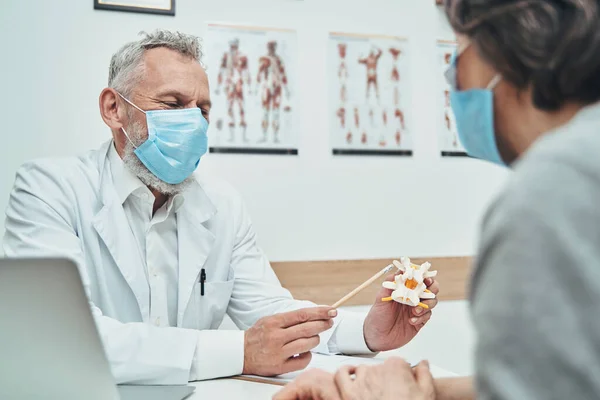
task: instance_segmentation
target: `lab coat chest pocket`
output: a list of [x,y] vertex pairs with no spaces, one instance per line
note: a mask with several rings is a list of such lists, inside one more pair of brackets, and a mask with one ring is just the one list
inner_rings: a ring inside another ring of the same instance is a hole
[[204,283],[204,296],[201,295],[200,285],[197,285],[197,293],[198,309],[199,329],[218,329],[227,311],[228,305],[232,294],[234,283],[234,279],[226,281],[208,281]]

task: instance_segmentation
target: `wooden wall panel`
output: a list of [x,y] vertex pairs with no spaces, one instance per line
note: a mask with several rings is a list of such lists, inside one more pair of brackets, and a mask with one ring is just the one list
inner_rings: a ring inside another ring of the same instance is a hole
[[[383,268],[391,263],[392,259],[371,259],[367,260],[306,261],[298,262],[273,262],[272,266],[283,286],[290,290],[295,298],[312,301],[318,304],[328,305],[332,304]],[[458,300],[467,298],[467,289],[472,261],[471,257],[440,257],[426,259],[418,258],[410,259],[417,264],[427,261],[432,262],[432,270],[438,270],[437,279],[441,287],[439,300]],[[349,301],[344,305],[365,305],[373,303],[381,282],[376,282]]]

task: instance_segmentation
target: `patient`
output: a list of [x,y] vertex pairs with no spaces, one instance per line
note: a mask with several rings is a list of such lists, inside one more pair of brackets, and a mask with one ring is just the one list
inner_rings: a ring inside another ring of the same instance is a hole
[[342,369],[335,375],[311,371],[274,397],[278,400],[295,399],[450,399],[454,398],[513,399],[600,399],[600,320],[596,317],[600,292],[600,117],[600,5],[597,0],[448,0],[445,7],[450,22],[458,37],[458,50],[447,77],[453,87],[451,101],[461,142],[471,156],[514,168],[512,179],[488,211],[483,224],[481,244],[471,285],[471,304],[478,340],[475,357],[476,391],[467,378],[433,381],[425,362],[413,369],[401,360],[392,360],[381,366]]

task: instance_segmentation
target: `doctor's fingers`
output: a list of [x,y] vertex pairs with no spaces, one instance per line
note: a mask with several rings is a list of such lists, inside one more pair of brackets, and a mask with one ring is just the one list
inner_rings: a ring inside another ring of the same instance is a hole
[[433,293],[437,295],[438,294],[440,289],[439,282],[436,280],[432,278],[426,278],[424,281],[424,282],[428,289],[429,290]]
[[305,322],[321,320],[329,320],[337,315],[337,311],[331,307],[313,307],[293,311],[275,315],[273,321],[280,327],[285,328],[300,324]]
[[429,308],[423,308],[419,306],[415,307],[413,307],[412,312],[413,316],[417,317],[421,316],[425,316],[427,313],[431,313],[433,309],[437,306],[438,302],[438,301],[435,297],[434,299],[426,300],[422,300],[422,304],[423,303]]
[[310,351],[319,345],[320,341],[319,336],[315,336],[308,338],[301,338],[291,342],[283,346],[282,350],[282,354],[286,357],[291,357],[297,354],[301,354]]
[[425,315],[426,311],[430,311],[437,306],[438,302],[437,294],[439,293],[439,283],[431,278],[425,280],[426,285],[428,280],[429,280],[428,290],[437,296],[432,299],[421,301],[429,308],[425,309],[420,307],[415,307],[412,312],[414,316],[418,316]]
[[284,333],[287,340],[286,343],[293,341],[300,338],[307,338],[312,337],[321,333],[329,329],[333,326],[333,320],[323,320],[321,321],[312,321],[296,325],[285,329]]
[[414,317],[410,319],[410,325],[411,325],[419,329],[421,329],[430,319],[432,314],[431,311],[427,311],[427,312],[419,317]]
[[285,361],[283,363],[280,370],[279,374],[283,374],[297,371],[302,370],[306,368],[310,362],[312,358],[312,353],[308,352],[299,354],[297,357],[291,357]]

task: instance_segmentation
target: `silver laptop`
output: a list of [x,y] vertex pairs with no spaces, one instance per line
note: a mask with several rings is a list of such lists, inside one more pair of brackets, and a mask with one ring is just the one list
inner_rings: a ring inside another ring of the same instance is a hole
[[192,386],[126,386],[116,385],[103,349],[77,267],[73,262],[62,259],[0,259],[0,400],[26,400],[33,399],[62,400],[181,400],[189,397],[194,390]]

